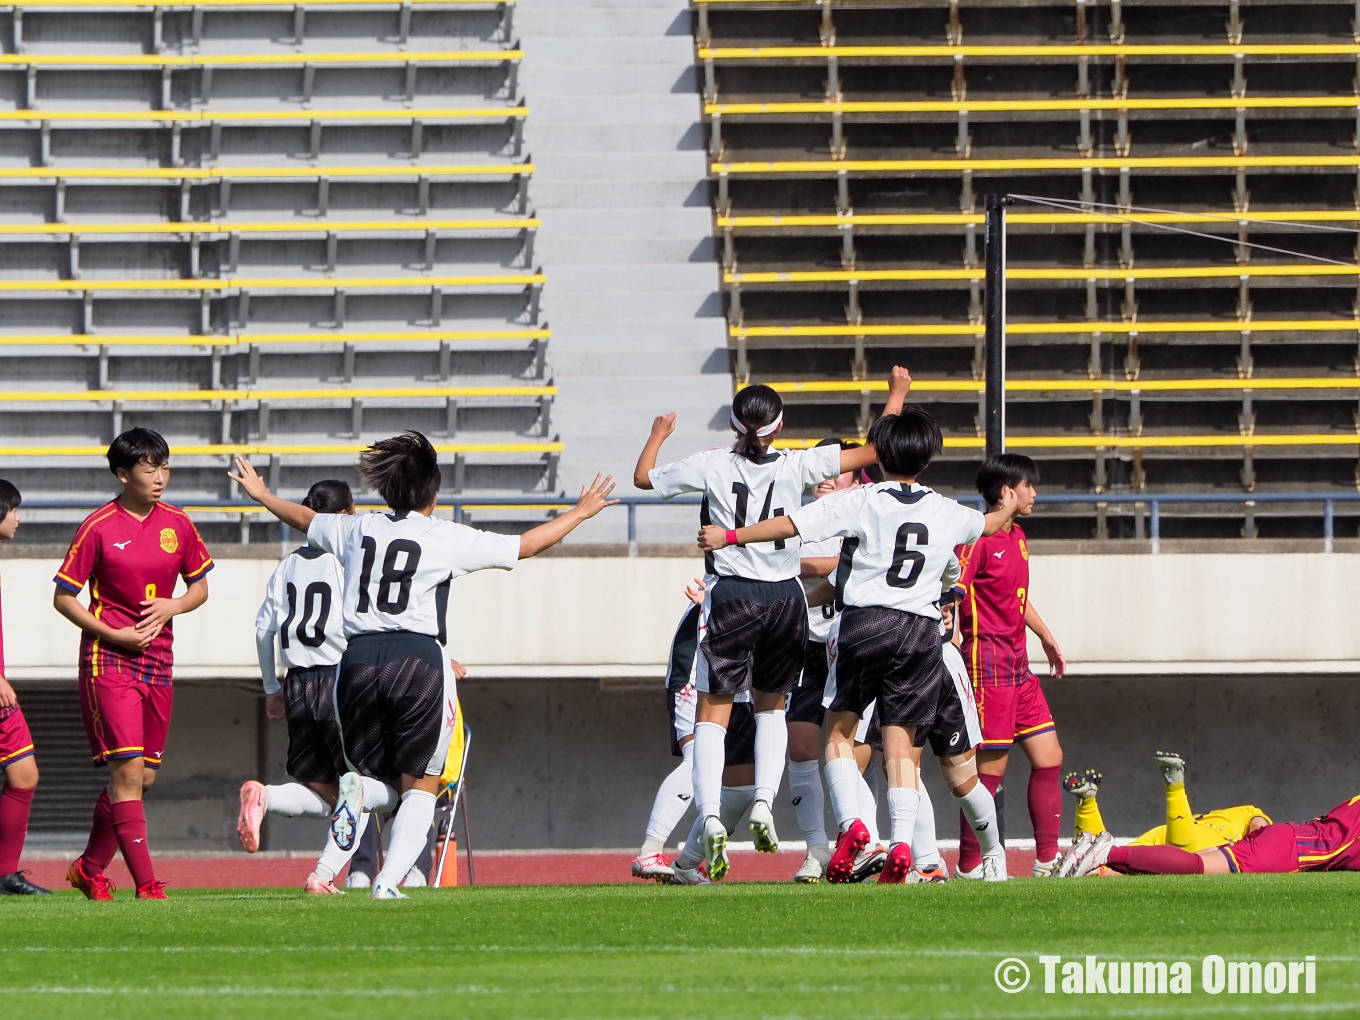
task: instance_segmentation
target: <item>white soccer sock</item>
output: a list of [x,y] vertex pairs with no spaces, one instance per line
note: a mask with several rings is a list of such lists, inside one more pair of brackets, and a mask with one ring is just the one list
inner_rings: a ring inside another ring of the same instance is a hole
[[676,863],[691,869],[697,866],[704,858],[702,839],[704,817],[701,813],[695,820],[678,857]]
[[667,839],[679,823],[693,799],[693,788],[692,741],[682,748],[683,761],[664,779],[657,791],[639,856],[644,856],[661,852]]
[[876,790],[877,782],[872,763],[865,773],[859,775],[858,789],[860,817],[869,832],[869,845],[873,846],[881,843],[878,823],[879,815]]
[[777,709],[755,713],[755,799],[764,801],[772,807],[780,785],[787,753],[788,732],[785,710]]
[[383,812],[392,810],[400,804],[400,796],[395,789],[382,781],[372,777],[361,776],[364,794],[364,812]]
[[265,786],[266,811],[291,817],[329,818],[333,807],[311,788],[299,783]]
[[995,803],[992,795],[979,779],[968,794],[955,796],[965,817],[976,834],[982,854],[986,855],[999,848],[999,835]]
[[822,781],[818,762],[814,760],[802,762],[794,761],[789,762],[790,787],[797,820],[809,849],[815,846],[825,846],[828,840],[825,828],[825,803]]
[[425,848],[435,813],[436,799],[435,794],[412,788],[401,796],[401,803],[392,825],[387,858],[373,885],[375,890],[379,887],[396,889],[414,865]]
[[938,849],[933,805],[927,790],[921,779],[918,768],[918,786],[919,802],[915,825],[910,842],[910,848],[914,864],[919,869],[942,864]]
[[729,834],[733,833],[746,813],[754,803],[756,787],[748,785],[736,787],[723,786],[721,790],[719,818],[724,827]]
[[700,722],[695,725],[693,747],[693,792],[700,818],[719,815],[722,784],[722,774],[725,763],[726,728],[713,722]]
[[336,845],[333,834],[328,830],[326,845],[314,870],[319,877],[331,883],[350,860],[357,849],[370,819],[369,813],[362,812],[355,828],[354,841],[349,851],[342,850]]
[[861,805],[860,788],[862,781],[856,761],[852,758],[836,758],[824,763],[825,775],[833,813],[837,821],[839,831],[844,831],[852,822],[860,817]]
[[920,799],[918,791],[913,788],[902,787],[888,789],[888,799],[891,823],[891,842],[894,846],[899,843],[910,843],[919,809]]

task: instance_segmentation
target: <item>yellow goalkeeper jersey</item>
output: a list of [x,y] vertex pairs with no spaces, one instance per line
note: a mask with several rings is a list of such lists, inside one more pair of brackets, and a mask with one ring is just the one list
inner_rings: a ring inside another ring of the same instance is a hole
[[[1241,805],[1217,810],[1194,816],[1191,840],[1183,849],[1194,852],[1219,846],[1242,839],[1246,835],[1248,826],[1253,817],[1260,816],[1270,820],[1266,813],[1253,805]],[[1160,825],[1146,832],[1132,841],[1132,845],[1167,845],[1166,825]]]

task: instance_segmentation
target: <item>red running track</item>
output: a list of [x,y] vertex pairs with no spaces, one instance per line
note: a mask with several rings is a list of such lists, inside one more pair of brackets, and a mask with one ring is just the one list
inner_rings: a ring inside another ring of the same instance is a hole
[[[632,851],[484,851],[474,857],[478,885],[522,885],[621,884],[636,882],[630,874]],[[238,888],[300,888],[314,865],[315,855],[263,853],[257,855],[221,854],[194,856],[156,855],[155,862],[157,877],[167,882],[171,889]],[[803,860],[803,853],[786,851],[773,855],[745,852],[733,853],[730,881],[789,881]],[[71,858],[43,854],[25,859],[21,865],[38,885],[57,889],[66,888],[65,874]],[[1029,876],[1034,856],[1033,850],[1009,849],[1008,866],[1012,876]],[[133,888],[129,874],[119,857],[107,873],[118,889],[130,892]],[[459,856],[459,884],[468,884],[466,856]],[[942,852],[951,870],[957,855],[952,849]]]

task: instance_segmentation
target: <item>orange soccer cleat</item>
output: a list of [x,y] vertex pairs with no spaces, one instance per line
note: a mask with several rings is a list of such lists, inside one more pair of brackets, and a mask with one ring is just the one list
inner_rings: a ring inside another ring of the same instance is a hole
[[115,886],[102,871],[91,874],[84,869],[82,856],[73,861],[69,867],[66,878],[70,885],[84,894],[87,899],[95,901],[112,901],[116,890]]
[[168,899],[165,893],[165,883],[159,880],[154,879],[142,885],[137,888],[136,898],[140,900],[164,900]]
[[237,832],[243,849],[248,853],[254,853],[258,851],[260,843],[260,828],[266,809],[266,798],[264,786],[257,781],[251,780],[243,784],[240,791],[240,808],[238,818]]

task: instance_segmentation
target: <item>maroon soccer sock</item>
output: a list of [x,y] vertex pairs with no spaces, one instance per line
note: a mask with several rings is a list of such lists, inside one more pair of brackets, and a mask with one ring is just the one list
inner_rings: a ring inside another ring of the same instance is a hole
[[1036,860],[1042,862],[1052,861],[1057,855],[1062,809],[1061,766],[1033,769],[1030,774],[1027,800],[1036,846]]
[[1125,874],[1204,874],[1204,861],[1200,856],[1177,847],[1166,845],[1117,846],[1110,849],[1106,863],[1112,870]]
[[17,871],[25,840],[31,805],[35,794],[35,789],[21,789],[6,785],[0,796],[0,875],[8,875]]
[[112,803],[113,826],[116,833],[118,846],[138,889],[155,879],[154,869],[147,842],[147,830],[143,804],[139,799]]
[[118,841],[113,825],[112,805],[107,787],[101,791],[95,806],[90,834],[83,857],[87,872],[102,872],[107,869],[118,849]]
[[[966,817],[960,811],[960,832],[958,870],[971,871],[977,868],[981,863],[981,850],[975,834]],[[986,789],[995,797],[996,791],[1001,784],[1003,777],[984,774],[980,774],[979,778]]]

